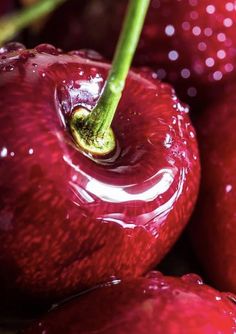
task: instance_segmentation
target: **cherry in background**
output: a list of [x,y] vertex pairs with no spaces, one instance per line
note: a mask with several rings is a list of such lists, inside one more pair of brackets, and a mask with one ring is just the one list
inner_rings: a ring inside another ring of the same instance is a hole
[[[99,98],[109,67],[106,63],[87,59],[83,53],[61,54],[52,46],[39,46],[35,49],[7,52],[1,56],[0,86],[1,98],[0,146],[1,150],[0,179],[1,208],[0,215],[0,257],[2,286],[33,297],[58,298],[114,277],[123,278],[138,276],[159,262],[176,240],[188,220],[193,208],[197,194],[199,177],[199,165],[196,138],[187,113],[188,109],[180,103],[171,87],[151,78],[151,74],[130,73],[113,125],[118,142],[116,151],[106,158],[94,160],[79,151],[72,139],[68,125],[73,110],[77,107],[93,108]],[[90,53],[94,57],[99,55]]]
[[50,313],[23,333],[28,334],[62,334],[66,333],[71,334],[83,333],[120,334],[132,333],[143,334],[210,334],[216,334],[220,333],[233,334],[236,330],[236,310],[235,297],[229,294],[221,293],[203,284],[201,279],[197,275],[191,274],[178,278],[164,276],[158,272],[152,272],[145,278],[139,278],[124,282],[118,281],[98,287],[61,306]]
[[[138,66],[151,66],[155,71],[153,76],[172,83],[180,97],[192,105],[200,102],[199,98],[203,99],[212,95],[209,89],[231,79],[235,68],[236,46],[235,38],[236,34],[236,9],[234,1],[228,0],[152,0],[134,63]],[[100,0],[90,0],[85,3],[71,0],[58,9],[49,21],[41,35],[41,40],[51,42],[64,49],[68,50],[82,48],[89,48],[96,49],[108,58],[112,57],[120,29],[123,15],[127,4],[127,0],[118,1]]]
[[202,181],[200,195],[192,227],[192,240],[196,253],[212,283],[218,288],[230,291],[236,292],[236,183],[236,177],[235,173],[236,165],[236,155],[235,151],[236,137],[236,110],[235,83],[232,83],[219,93],[214,103],[207,109],[206,109],[201,117],[196,118],[196,124],[198,132],[202,164]]

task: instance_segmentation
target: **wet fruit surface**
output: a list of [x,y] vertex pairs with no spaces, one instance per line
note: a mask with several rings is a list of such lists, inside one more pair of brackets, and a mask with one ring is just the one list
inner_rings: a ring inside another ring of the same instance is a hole
[[235,129],[236,125],[235,90],[235,85],[232,84],[219,94],[214,103],[206,110],[200,118],[196,120],[200,145],[202,162],[202,181],[200,195],[192,227],[192,239],[196,253],[203,264],[207,275],[218,288],[230,291],[236,292],[236,217],[235,213],[236,201],[236,179],[235,175],[236,157],[235,150],[236,136]]
[[167,277],[157,272],[152,272],[145,278],[134,279],[126,282],[115,282],[94,289],[82,295],[48,314],[45,318],[37,323],[25,333],[30,334],[55,334],[66,333],[71,334],[84,333],[123,334],[130,333],[147,334],[151,333],[156,334],[216,334],[220,333],[233,334],[236,330],[236,305],[233,296],[221,293],[203,284],[201,279],[197,275],[191,274],[179,278]]
[[[234,1],[208,0],[152,0],[142,35],[136,55],[134,63],[139,66],[151,66],[155,71],[154,76],[172,83],[175,87],[180,97],[185,101],[193,102],[205,94],[205,87],[228,80],[232,77],[235,68],[236,48],[235,38],[236,32],[236,9]],[[124,0],[115,3],[108,0],[94,0],[82,5],[76,1],[66,4],[59,9],[47,24],[41,38],[54,43],[60,47],[67,49],[88,48],[96,49],[108,58],[112,57],[121,27],[122,21],[128,1]],[[55,27],[62,26],[67,32],[62,38]],[[62,25],[62,16],[66,19]],[[77,17],[78,10],[80,17],[79,21]]]
[[85,58],[82,53],[60,54],[53,46],[43,45],[33,50],[22,50],[22,46],[16,45],[19,51],[2,53],[0,63],[0,103],[1,109],[0,134],[0,263],[4,270],[1,274],[3,284],[20,290],[25,294],[41,297],[55,297],[64,296],[79,289],[116,277],[120,278],[140,275],[158,262],[170,248],[187,222],[196,199],[199,176],[199,163],[195,135],[187,114],[188,109],[181,105],[170,86],[148,79],[148,72],[144,75],[131,73],[114,121],[113,128],[117,138],[117,149],[109,156],[100,160],[92,159],[80,152],[73,141],[66,123],[76,107],[82,106],[90,110],[96,103],[107,75],[108,65]]

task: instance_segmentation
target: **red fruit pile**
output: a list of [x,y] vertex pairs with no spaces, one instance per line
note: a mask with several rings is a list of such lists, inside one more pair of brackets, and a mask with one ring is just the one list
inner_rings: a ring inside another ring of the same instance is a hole
[[[152,0],[134,62],[138,66],[151,66],[155,71],[154,76],[172,83],[182,99],[187,100],[191,103],[205,97],[205,89],[213,88],[216,83],[229,81],[234,74],[236,51],[235,41],[236,29],[236,9],[234,0]],[[95,49],[110,59],[113,55],[115,47],[121,27],[124,14],[128,1],[93,0],[86,3],[74,1],[59,8],[46,26],[40,39],[49,42],[68,50],[82,48],[90,48]],[[59,34],[57,26],[62,30]]]
[[[147,334],[236,334],[236,299],[234,295],[220,292],[203,284],[200,278],[192,274],[178,278],[168,277],[156,272],[141,277],[159,264],[178,238],[189,220],[197,199],[200,176],[201,184],[197,205],[187,233],[207,282],[218,289],[236,293],[236,136],[235,77],[236,57],[236,2],[231,0],[152,0],[134,61],[135,69],[131,70],[112,125],[116,140],[116,149],[106,156],[98,157],[82,150],[72,133],[71,126],[75,113],[82,108],[92,113],[103,91],[110,65],[103,57],[112,58],[128,1],[91,0],[87,1],[69,0],[30,33],[30,27],[25,35],[27,48],[19,43],[11,43],[0,48],[0,269],[0,300],[9,299],[18,300],[19,304],[57,302],[76,293],[81,293],[77,298],[51,312],[25,333],[61,334],[93,333],[116,334],[126,333]],[[202,169],[201,176],[197,139],[188,114],[189,108],[178,99],[174,90],[182,100],[191,104],[199,144]],[[182,271],[174,266],[167,261],[167,273]],[[0,4],[0,14],[8,10],[4,2]],[[40,44],[35,48],[35,41],[56,45]],[[174,89],[168,84],[160,82],[160,78],[172,84]],[[83,48],[96,50],[71,51]]]

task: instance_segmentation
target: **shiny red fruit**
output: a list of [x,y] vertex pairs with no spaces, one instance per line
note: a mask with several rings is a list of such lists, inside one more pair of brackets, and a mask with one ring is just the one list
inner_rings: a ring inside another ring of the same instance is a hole
[[[168,81],[175,85],[177,92],[183,100],[191,101],[198,97],[199,91],[201,96],[205,94],[204,87],[231,79],[236,65],[236,6],[234,0],[152,0],[134,63],[139,66],[151,66],[155,71],[154,76]],[[76,1],[61,7],[48,23],[43,34],[43,39],[55,43],[60,47],[70,49],[81,47],[96,49],[108,58],[112,58],[128,1],[93,0],[88,2],[84,8]],[[59,26],[67,33],[59,34],[55,26]],[[61,22],[63,15],[66,21]],[[78,20],[78,11],[80,16]]]
[[114,282],[94,289],[50,312],[46,317],[26,331],[25,334],[40,334],[44,333],[51,334],[87,334],[91,333],[104,334],[125,334],[129,333],[144,334],[217,334],[221,333],[232,334],[236,332],[236,306],[235,297],[228,294],[221,293],[204,284],[198,276],[193,274],[186,275],[180,278],[169,277],[157,272],[152,272],[145,278],[139,278],[124,282]]
[[192,211],[197,194],[199,178],[198,150],[194,130],[188,117],[188,108],[181,104],[170,86],[151,79],[151,75],[131,72],[112,126],[117,139],[117,148],[110,156],[99,159],[91,158],[80,151],[73,141],[67,123],[76,107],[82,106],[90,110],[94,107],[100,95],[108,73],[109,65],[89,58],[99,58],[95,52],[87,56],[83,53],[59,54],[58,50],[48,45],[42,45],[30,50],[21,50],[3,54],[0,61],[0,205],[0,255],[1,279],[8,285],[30,295],[41,297],[62,297],[78,290],[114,278],[125,278],[138,276],[157,264],[173,244],[186,224]]
[[235,149],[236,141],[236,107],[235,84],[233,84],[219,93],[214,104],[209,107],[196,122],[200,144],[202,164],[202,181],[200,195],[192,228],[192,240],[197,254],[204,266],[206,272],[211,280],[218,288],[236,292],[236,176],[235,172],[236,166],[236,153]]

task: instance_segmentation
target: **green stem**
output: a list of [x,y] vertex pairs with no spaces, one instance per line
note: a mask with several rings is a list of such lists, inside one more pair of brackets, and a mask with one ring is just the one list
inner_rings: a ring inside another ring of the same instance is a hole
[[88,114],[83,111],[81,114],[81,109],[74,113],[74,119],[72,116],[71,129],[73,134],[78,144],[91,153],[104,154],[108,153],[115,147],[115,139],[112,131],[110,127],[113,119],[123,91],[128,73],[140,36],[146,15],[150,0],[130,0],[124,23],[110,71],[102,94],[95,108]]
[[23,29],[32,23],[36,20],[50,13],[57,7],[61,4],[67,0],[42,0],[27,8],[13,14],[7,15],[0,20],[0,45],[2,45],[6,42],[13,38],[19,31]]

